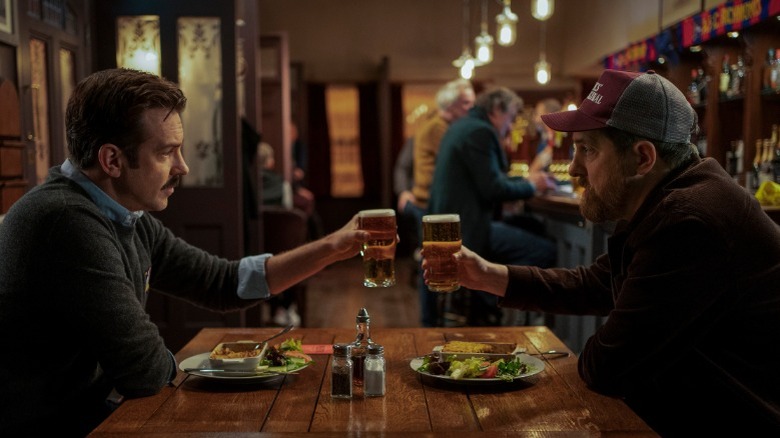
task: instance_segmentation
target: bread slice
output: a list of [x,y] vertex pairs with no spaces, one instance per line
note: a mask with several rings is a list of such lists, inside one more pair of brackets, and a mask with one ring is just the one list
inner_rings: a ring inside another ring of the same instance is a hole
[[498,354],[510,354],[516,350],[516,344],[508,343],[473,342],[463,341],[448,341],[441,347],[441,352],[446,353],[475,353]]

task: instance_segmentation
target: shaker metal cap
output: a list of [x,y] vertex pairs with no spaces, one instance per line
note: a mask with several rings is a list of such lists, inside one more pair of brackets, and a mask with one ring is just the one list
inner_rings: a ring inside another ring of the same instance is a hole
[[384,350],[383,346],[379,344],[373,343],[367,347],[367,353],[371,355],[382,354]]
[[366,308],[361,308],[357,315],[356,320],[359,323],[365,322],[369,322],[370,321],[370,317]]
[[351,354],[352,344],[341,343],[333,344],[333,356],[347,357]]

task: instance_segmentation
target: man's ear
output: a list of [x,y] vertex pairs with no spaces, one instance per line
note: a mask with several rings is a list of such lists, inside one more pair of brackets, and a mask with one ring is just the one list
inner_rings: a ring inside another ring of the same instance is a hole
[[122,152],[115,144],[107,143],[101,146],[98,153],[98,162],[105,173],[112,177],[117,177],[121,175],[122,167]]
[[655,146],[650,141],[644,140],[640,140],[633,145],[633,147],[636,159],[636,175],[644,175],[650,172],[655,166],[657,159],[657,152]]

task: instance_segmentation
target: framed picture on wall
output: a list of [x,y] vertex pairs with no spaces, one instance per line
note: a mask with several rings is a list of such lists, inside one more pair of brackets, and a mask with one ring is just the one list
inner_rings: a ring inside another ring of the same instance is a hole
[[0,0],[0,32],[11,34],[13,33],[13,23],[12,4],[11,0]]

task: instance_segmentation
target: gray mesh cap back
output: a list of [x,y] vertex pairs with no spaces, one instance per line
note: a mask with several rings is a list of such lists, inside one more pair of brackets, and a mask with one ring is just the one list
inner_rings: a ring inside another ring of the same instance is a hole
[[586,131],[611,126],[648,139],[674,143],[689,143],[692,133],[696,132],[697,116],[682,92],[673,84],[653,71],[642,73],[613,70],[605,70],[588,95],[577,110],[549,114],[542,116],[543,121],[553,129],[564,132]]

